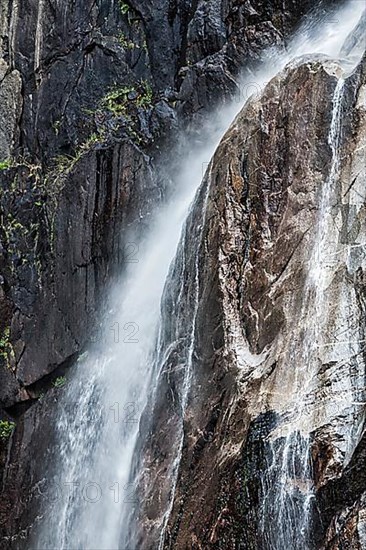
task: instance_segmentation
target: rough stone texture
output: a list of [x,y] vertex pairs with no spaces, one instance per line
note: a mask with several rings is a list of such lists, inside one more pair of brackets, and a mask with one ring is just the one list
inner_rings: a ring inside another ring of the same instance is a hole
[[[160,200],[165,183],[155,175],[161,154],[159,150],[177,128],[214,105],[214,101],[237,90],[235,75],[250,58],[253,63],[266,44],[280,41],[291,31],[311,4],[298,8],[294,4],[261,6],[255,16],[247,1],[244,5],[213,3],[208,20],[204,25],[205,3],[138,2],[132,2],[127,12],[123,14],[120,4],[111,0],[86,5],[82,1],[65,6],[57,2],[29,1],[15,4],[4,2],[1,8],[1,69],[5,75],[0,90],[8,103],[1,105],[0,114],[7,123],[1,125],[1,160],[14,153],[16,166],[8,173],[0,172],[2,179],[2,210],[4,219],[13,220],[14,231],[2,237],[2,290],[9,314],[2,319],[3,329],[11,327],[10,340],[15,352],[14,371],[21,386],[31,384],[67,360],[85,344],[93,321],[91,312],[98,310],[98,296],[118,258],[122,261],[123,251],[116,254],[116,242],[112,237],[132,223],[138,222],[151,211],[152,203]],[[151,105],[136,108],[133,92],[127,103],[128,115],[115,116],[100,101],[112,90],[126,86],[137,89],[140,81],[149,81],[153,91]],[[34,254],[24,260],[19,245],[26,231],[35,248]],[[65,154],[76,159],[65,177]],[[246,51],[232,52],[228,44],[236,40]],[[12,261],[27,263],[20,271],[11,267]],[[27,209],[20,209],[17,197],[21,194]],[[103,245],[105,251],[99,251],[104,233],[110,233]],[[189,61],[190,66],[184,77],[179,73]],[[270,34],[254,23],[272,28]],[[135,194],[125,201],[121,197],[130,194],[132,188]],[[203,78],[190,75],[193,69],[198,72]],[[129,167],[132,162],[134,172],[131,180]],[[68,209],[70,204],[77,205],[81,209]],[[73,238],[65,234],[72,228]]]
[[[272,548],[260,528],[264,498],[263,478],[274,449],[279,449],[293,424],[305,436],[310,434],[316,499],[312,520],[313,536],[312,547],[337,548],[363,548],[365,537],[364,426],[364,390],[365,370],[364,339],[365,300],[365,221],[366,57],[354,73],[346,80],[343,99],[340,177],[332,189],[330,228],[322,268],[327,278],[322,305],[321,345],[316,361],[314,378],[308,384],[305,323],[316,322],[304,316],[315,298],[304,304],[312,249],[317,245],[317,220],[321,194],[332,166],[332,151],[328,141],[333,109],[332,102],[339,72],[338,64],[320,60],[292,64],[268,85],[260,99],[251,101],[238,117],[219,145],[192,212],[164,295],[162,350],[170,349],[160,367],[158,385],[142,424],[143,455],[139,481],[141,498],[138,524],[142,526],[135,546],[148,549],[156,546],[172,492],[174,496],[163,548],[236,548],[255,549]],[[300,406],[298,395],[308,403],[299,423],[292,424]],[[194,334],[194,348],[188,345]],[[287,483],[298,483],[295,477]]]
[[[46,503],[50,500],[57,498],[56,488],[47,483],[45,476],[45,464],[41,465],[41,460],[29,460],[29,454],[35,455],[35,448],[44,461],[47,456],[47,451],[53,435],[53,425],[56,420],[54,413],[61,390],[51,389],[47,394],[47,398],[36,401],[22,416],[22,422],[18,424],[17,429],[12,436],[8,454],[6,458],[7,466],[3,476],[3,487],[4,493],[8,498],[1,498],[0,513],[2,521],[1,548],[31,548],[27,543],[28,535],[37,516],[39,501]],[[27,517],[25,522],[22,516],[27,509]],[[8,538],[9,533],[13,538]],[[47,422],[43,419],[47,416]]]
[[[168,177],[162,169],[165,144],[175,140],[178,128],[191,125],[194,130],[215,103],[238,91],[237,76],[242,66],[256,63],[265,45],[283,42],[307,11],[317,3],[287,1],[259,2],[254,8],[249,1],[210,2],[130,0],[127,13],[116,0],[61,2],[54,0],[27,0],[20,2],[2,1],[0,12],[0,162],[11,156],[14,164],[7,170],[0,170],[0,340],[0,396],[1,418],[17,421],[17,431],[9,442],[0,441],[2,465],[8,455],[11,472],[4,487],[2,529],[8,535],[21,527],[9,522],[8,510],[13,509],[15,518],[21,517],[27,498],[19,499],[20,490],[26,493],[33,478],[27,477],[31,446],[21,442],[39,441],[48,417],[48,392],[39,405],[36,398],[50,387],[56,374],[67,368],[86,345],[95,326],[101,293],[124,264],[126,235],[131,226],[141,232],[146,226],[153,206],[162,199]],[[107,108],[105,100],[111,90],[130,88],[122,112]],[[147,87],[151,87],[151,94],[143,105],[138,103]]]
[[4,60],[0,59],[0,102],[1,106],[0,115],[0,159],[8,159],[17,137],[18,125],[22,107],[21,82],[21,78],[19,72],[15,70],[9,72],[9,68]]

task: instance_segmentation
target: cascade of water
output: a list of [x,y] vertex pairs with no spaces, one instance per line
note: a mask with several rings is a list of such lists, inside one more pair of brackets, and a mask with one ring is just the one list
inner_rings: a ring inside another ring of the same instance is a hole
[[[309,519],[313,497],[312,488],[311,464],[307,458],[310,450],[310,438],[295,431],[290,433],[280,448],[272,448],[272,462],[267,480],[262,480],[266,487],[264,494],[263,514],[266,518],[261,525],[268,548],[272,550],[284,550],[288,548],[303,550],[309,538]],[[305,298],[299,324],[308,327],[304,344],[306,358],[302,364],[312,365],[306,376],[307,384],[301,388],[303,381],[301,377],[296,381],[299,398],[294,413],[299,420],[306,410],[305,400],[300,407],[301,395],[306,395],[306,388],[310,391],[312,376],[316,369],[316,350],[320,342],[322,318],[322,303],[327,275],[327,270],[323,263],[325,248],[329,253],[330,242],[328,222],[331,215],[330,201],[338,175],[339,161],[339,148],[341,117],[341,105],[344,82],[343,78],[339,78],[334,94],[332,118],[329,136],[329,143],[332,153],[330,173],[322,191],[319,212],[319,221],[316,242],[310,263],[313,267],[309,273],[307,287],[304,292]],[[309,34],[303,31],[290,43],[287,53],[279,53],[272,50],[264,61],[264,67],[255,77],[256,88],[260,90],[269,79],[299,54],[324,52],[330,56],[338,54],[344,40],[357,22],[361,14],[360,7],[353,2],[346,7],[347,12],[352,9],[352,17],[337,36],[327,23]],[[172,508],[182,450],[184,432],[178,435],[180,440],[169,475],[172,480],[172,489],[168,506],[164,518],[161,532],[159,550],[164,547],[166,527]],[[291,359],[293,363],[299,350],[290,344]],[[195,341],[190,342],[191,358],[194,350]],[[299,499],[297,489],[301,489],[305,496]],[[184,240],[180,243],[180,248],[184,248]],[[189,390],[185,386],[184,392],[185,396]],[[292,420],[292,425],[296,427],[296,420]],[[205,206],[201,215],[205,217]],[[337,22],[342,19],[342,11]],[[314,320],[314,307],[317,312]]]
[[270,446],[270,465],[263,479],[264,500],[261,527],[263,538],[268,549],[279,550],[290,548],[297,550],[309,548],[311,543],[310,521],[313,492],[311,460],[311,442],[310,435],[301,433],[300,429],[308,413],[308,400],[319,366],[318,350],[323,345],[325,320],[324,315],[325,291],[329,277],[328,255],[334,253],[338,244],[332,240],[331,228],[332,202],[338,177],[341,128],[342,100],[345,80],[340,76],[334,90],[332,116],[328,140],[332,153],[329,175],[322,189],[319,206],[318,223],[314,239],[314,248],[310,258],[308,275],[305,285],[302,309],[299,316],[298,325],[293,332],[287,359],[288,365],[296,365],[296,374],[293,393],[296,399],[287,421],[287,436],[281,441],[273,441]]
[[[54,500],[41,520],[37,535],[37,548],[82,548],[101,550],[119,548],[124,536],[126,518],[137,503],[134,488],[130,480],[131,467],[140,418],[146,402],[154,360],[154,349],[159,326],[160,300],[170,264],[177,246],[182,226],[194,194],[202,179],[203,167],[207,165],[222,134],[232,118],[232,110],[228,110],[211,130],[210,139],[202,150],[191,154],[183,167],[176,186],[178,190],[171,202],[157,212],[148,237],[140,243],[137,261],[130,264],[127,272],[110,297],[112,305],[98,341],[77,363],[73,377],[69,380],[60,404],[57,426],[57,470],[53,480],[48,480],[48,485],[53,492]],[[184,383],[188,392],[189,370],[187,368]],[[187,347],[187,362],[194,351]],[[192,342],[195,327],[192,321]]]
[[[220,137],[228,126],[233,115],[241,106],[237,103],[221,120],[202,154],[192,153],[184,164],[177,188],[183,190],[175,196],[170,204],[158,212],[148,238],[141,244],[138,262],[132,264],[113,295],[114,307],[105,324],[102,341],[79,360],[76,371],[65,392],[57,427],[59,445],[58,450],[58,470],[53,481],[57,496],[42,520],[36,548],[114,549],[119,547],[128,513],[135,504],[134,488],[131,484],[131,467],[141,413],[146,403],[153,364],[158,371],[168,350],[162,348],[158,337],[157,354],[153,354],[159,325],[159,304],[168,270],[177,246],[182,225],[202,175],[202,165],[209,161]],[[195,306],[190,321],[189,342],[185,351],[186,362],[181,393],[181,425],[173,445],[175,457],[169,472],[172,489],[163,521],[159,547],[163,547],[165,530],[172,508],[184,436],[183,422],[190,384],[195,341],[197,306]],[[319,42],[302,38],[291,45],[287,54],[272,54],[272,58],[265,60],[266,69],[256,76],[256,84],[260,87],[296,54],[320,50]],[[193,301],[197,304],[199,289],[199,254],[205,211],[203,207],[202,217],[196,231]],[[339,113],[334,117],[334,132],[331,136],[334,156],[333,179],[337,174],[337,156],[339,128]],[[199,192],[204,194],[204,205],[208,199],[211,179],[208,173]],[[353,15],[343,27],[338,42],[351,30],[358,15]],[[325,53],[334,54],[334,34],[330,33],[329,43],[322,48]],[[299,455],[303,456],[306,444],[296,439],[296,445],[302,445]],[[182,283],[178,292],[186,292]],[[298,477],[307,479],[306,471]],[[283,456],[289,453],[290,441]],[[339,112],[335,96],[335,113]],[[341,88],[337,91],[341,100]]]
[[[162,550],[164,543],[164,537],[167,524],[173,505],[179,465],[181,460],[182,452],[184,441],[184,428],[183,424],[185,411],[191,382],[195,336],[198,309],[199,297],[200,278],[199,267],[199,260],[202,243],[203,229],[205,225],[207,204],[210,187],[211,177],[211,170],[209,169],[205,179],[204,198],[203,203],[202,218],[198,227],[197,239],[194,244],[195,248],[194,267],[194,303],[189,340],[189,346],[187,352],[181,397],[181,417],[180,436],[177,453],[171,469],[170,476],[172,480],[172,487],[169,504],[164,515],[158,550]],[[182,276],[180,294],[184,292],[184,278]],[[183,239],[186,239],[184,234]]]
[[[312,469],[312,440],[311,435],[318,412],[313,402],[321,398],[319,373],[323,364],[341,359],[340,367],[349,364],[349,387],[339,406],[331,405],[334,418],[340,410],[343,419],[348,406],[351,420],[355,425],[352,434],[357,442],[358,423],[362,423],[363,414],[357,421],[351,408],[355,399],[361,395],[358,387],[352,388],[352,371],[363,373],[363,365],[358,366],[359,345],[358,341],[342,344],[344,352],[336,351],[337,342],[328,342],[330,305],[328,289],[339,262],[339,255],[342,251],[335,228],[334,211],[340,184],[339,179],[342,120],[342,103],[345,85],[344,74],[340,76],[338,67],[337,75],[338,79],[334,90],[332,115],[328,137],[328,142],[332,153],[329,174],[322,188],[319,203],[317,226],[314,236],[314,245],[310,256],[307,277],[303,292],[302,305],[297,324],[289,339],[283,363],[294,375],[288,409],[277,429],[272,433],[268,442],[268,465],[262,479],[263,504],[260,524],[264,549],[276,550],[290,548],[301,550],[313,547],[312,521],[315,511],[315,500],[314,473]],[[349,291],[338,297],[339,320],[345,328],[345,334],[352,334],[349,319],[355,298]],[[345,459],[349,450],[351,437],[345,438]],[[345,61],[344,66],[350,69],[353,63]],[[326,409],[327,405],[320,403],[317,407]],[[328,345],[329,350],[325,356],[323,351]]]

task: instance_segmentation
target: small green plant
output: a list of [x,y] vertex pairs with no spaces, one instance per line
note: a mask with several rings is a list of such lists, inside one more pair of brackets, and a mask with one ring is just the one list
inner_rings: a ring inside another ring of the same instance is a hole
[[65,174],[69,172],[73,167],[76,162],[76,158],[70,155],[59,155],[54,159],[55,167],[55,171],[60,174]]
[[0,438],[1,440],[5,440],[9,439],[15,427],[15,423],[13,422],[5,421],[1,420],[0,423]]
[[3,332],[3,333],[0,337],[0,355],[4,360],[8,362],[9,356],[11,355],[12,351],[12,347],[10,341],[10,328],[6,327]]
[[134,50],[132,49],[139,48],[139,46],[127,38],[125,34],[123,32],[119,32],[121,33],[118,36],[118,40],[121,46],[125,49]]
[[120,9],[122,14],[125,15],[129,12],[130,8],[130,6],[126,3],[124,1],[120,0]]
[[99,133],[92,133],[86,141],[78,148],[78,152],[80,156],[85,153],[89,151],[92,147],[98,144],[100,144],[104,142],[106,137],[105,134],[104,130],[102,131],[97,132]]
[[92,109],[84,108],[83,107],[82,112],[89,116],[94,116],[96,114],[97,110],[96,109]]
[[0,350],[6,346],[8,344],[9,340],[10,333],[10,329],[8,326],[4,331],[0,338]]
[[60,155],[54,158],[54,169],[48,176],[53,176],[56,180],[60,176],[64,176],[68,174],[73,169],[75,165],[81,158],[85,154],[92,149],[92,147],[103,142],[105,138],[105,134],[102,132],[91,134],[88,139],[77,148],[73,156],[69,155]]
[[146,109],[152,104],[153,98],[153,92],[150,84],[146,81],[142,81],[136,88],[132,86],[125,86],[113,89],[101,100],[101,104],[116,116],[128,116],[130,107],[134,105],[138,107]]
[[142,92],[140,93],[138,98],[137,101],[137,105],[144,108],[148,107],[152,104],[153,98],[153,93],[152,89],[150,85],[147,81],[143,81],[141,84],[142,88]]
[[11,163],[12,164],[10,159],[5,159],[7,160],[0,161],[0,170],[5,170],[11,167]]
[[66,377],[62,376],[57,378],[56,379],[53,383],[53,387],[58,388],[59,388],[63,387],[66,383]]
[[108,93],[102,100],[102,105],[106,108],[116,116],[127,115],[127,110],[128,94],[135,92],[134,88],[129,86],[122,86],[124,87],[117,88]]

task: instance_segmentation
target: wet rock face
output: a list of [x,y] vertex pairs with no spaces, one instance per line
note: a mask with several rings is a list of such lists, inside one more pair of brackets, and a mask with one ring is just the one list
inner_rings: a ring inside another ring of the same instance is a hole
[[7,304],[2,330],[10,330],[9,341],[13,348],[11,360],[14,373],[20,384],[28,386],[67,360],[84,345],[93,323],[93,311],[97,311],[99,291],[123,255],[113,236],[144,217],[161,197],[165,183],[156,173],[164,143],[183,124],[212,107],[218,99],[237,90],[235,76],[246,61],[254,61],[267,44],[283,40],[310,6],[261,6],[254,10],[249,4],[189,2],[169,3],[165,0],[156,3],[135,1],[124,3],[105,1],[88,6],[81,2],[65,5],[33,1],[14,4],[4,2],[1,8],[0,115],[0,162],[13,155],[17,160],[12,171],[1,170],[3,215],[14,227],[2,235],[2,292]]
[[[280,479],[271,467],[272,456],[283,456],[284,445],[289,445],[289,455],[297,456],[294,449],[309,440],[311,468],[303,486],[300,480],[303,466],[295,461],[285,483],[294,486],[294,506],[302,513],[306,486],[315,483],[314,506],[311,510],[312,548],[362,548],[364,543],[365,488],[364,477],[364,381],[365,257],[363,247],[365,232],[365,68],[365,59],[343,85],[341,114],[341,139],[335,151],[331,129],[335,125],[336,64],[320,60],[293,65],[269,83],[261,97],[248,103],[223,139],[215,155],[187,225],[181,247],[165,293],[164,312],[167,328],[162,347],[171,351],[161,366],[155,407],[149,410],[141,429],[147,440],[140,478],[141,504],[139,546],[147,548],[155,546],[174,487],[172,509],[166,529],[164,548],[271,548],[267,529],[276,530],[278,526],[263,524],[263,514],[275,519],[279,504],[271,501],[271,483]],[[332,176],[323,236],[317,230],[324,189]],[[321,253],[320,291],[311,286],[318,242],[325,246]],[[183,355],[185,337],[191,333],[191,319],[195,318],[194,347],[189,357]],[[310,333],[317,338],[318,351],[308,364],[306,348]],[[322,299],[322,310],[318,319],[315,308],[311,319],[302,316]],[[186,396],[183,390],[182,371],[190,369]],[[177,301],[183,280],[186,299]],[[198,219],[203,226],[201,235],[197,233]],[[340,176],[333,176],[336,160]],[[308,372],[310,368],[315,370],[309,384]],[[297,548],[297,532],[291,544]],[[321,328],[313,332],[319,318]],[[286,438],[293,428],[292,440]]]
[[[282,41],[314,3],[308,2],[300,7],[290,3],[263,3],[255,9],[247,2],[169,2],[165,0],[150,2],[135,0],[124,3],[111,0],[99,1],[88,7],[81,1],[65,6],[55,2],[47,3],[33,0],[13,6],[5,2],[2,8],[2,56],[12,69],[17,68],[22,79],[24,103],[21,126],[21,150],[42,159],[49,159],[61,150],[65,153],[84,141],[90,131],[86,113],[96,109],[97,103],[112,86],[131,85],[138,80],[150,80],[155,93],[178,92],[179,109],[191,118],[193,111],[210,108],[221,95],[236,89],[235,77],[240,67],[258,57],[264,46]],[[193,93],[192,85],[199,78],[199,90]],[[186,77],[178,76],[181,69]],[[192,93],[200,95],[193,100]]]
[[[48,419],[48,393],[40,405],[36,404],[41,392],[47,391],[60,370],[66,369],[85,346],[97,324],[101,293],[124,266],[129,231],[142,232],[147,225],[152,209],[162,199],[169,176],[161,167],[165,164],[166,143],[171,144],[181,127],[191,125],[193,129],[202,122],[202,114],[237,90],[236,76],[243,65],[255,62],[268,44],[282,43],[314,2],[260,2],[254,6],[249,2],[132,1],[100,0],[93,3],[30,0],[23,2],[2,2],[0,8],[0,256],[0,404],[2,417],[17,421],[17,430],[10,458],[11,472],[4,486],[4,516],[1,522],[7,535],[20,528],[15,522],[9,527],[7,511],[17,509],[14,517],[19,518],[27,499],[20,499],[20,479],[24,493],[35,480],[27,475],[31,454],[37,447]],[[217,324],[222,305],[218,299],[211,325]],[[0,440],[2,462],[9,448],[8,441]],[[212,279],[213,290],[220,284],[217,277]],[[12,166],[7,170],[5,161],[12,157]],[[268,326],[276,325],[278,319],[273,317]],[[253,343],[256,328],[252,321]]]
[[261,53],[265,47],[276,44],[280,45],[287,34],[310,9],[316,7],[312,2],[305,2],[297,6],[292,2],[252,2],[248,1],[216,2],[197,1],[195,11],[191,11],[184,53],[186,62],[178,74],[180,87],[178,112],[183,116],[193,111],[195,121],[199,122],[202,118],[201,106],[214,104],[218,94],[229,94],[237,91],[236,75],[243,70],[250,70],[260,58]]

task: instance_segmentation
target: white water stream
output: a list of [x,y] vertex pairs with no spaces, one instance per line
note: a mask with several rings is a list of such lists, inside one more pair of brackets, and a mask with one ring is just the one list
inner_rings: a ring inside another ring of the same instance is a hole
[[297,550],[302,550],[311,547],[311,507],[314,494],[312,481],[313,477],[310,458],[311,446],[310,433],[302,434],[304,425],[308,423],[310,432],[312,419],[308,407],[308,396],[312,394],[312,389],[319,367],[318,349],[324,344],[324,327],[327,321],[325,314],[326,308],[326,289],[333,266],[327,266],[328,257],[337,249],[337,244],[332,237],[332,199],[339,174],[339,149],[342,113],[342,102],[345,80],[340,76],[334,92],[332,116],[328,140],[332,153],[332,159],[328,177],[322,189],[318,214],[318,220],[305,288],[302,308],[288,346],[285,362],[289,367],[295,366],[295,378],[292,390],[294,400],[286,426],[287,434],[283,442],[273,441],[270,454],[271,460],[268,471],[263,476],[264,494],[262,528],[263,536],[268,549],[283,550],[288,547]]
[[[58,472],[52,480],[47,479],[47,495],[52,492],[48,511],[41,520],[37,538],[37,549],[62,549],[113,550],[120,547],[127,516],[136,504],[135,487],[129,482],[134,449],[136,442],[140,417],[146,403],[156,342],[158,337],[161,296],[170,265],[176,251],[184,220],[212,155],[239,106],[237,104],[222,111],[210,125],[210,138],[203,147],[189,154],[182,165],[176,186],[178,190],[171,201],[157,212],[147,238],[140,243],[138,252],[135,244],[127,250],[132,262],[110,298],[113,307],[109,313],[98,342],[77,363],[75,372],[67,383],[60,407],[57,429]],[[188,375],[185,382],[188,389],[189,379]]]
[[[337,233],[334,229],[333,208],[337,201],[342,134],[343,104],[345,89],[345,79],[359,59],[360,50],[354,58],[341,60],[341,64],[334,67],[338,81],[335,87],[332,104],[332,112],[328,140],[332,155],[329,174],[321,190],[317,218],[317,225],[314,235],[314,247],[310,254],[308,271],[303,292],[302,306],[282,360],[292,380],[290,386],[284,376],[272,390],[280,394],[283,388],[290,393],[286,397],[286,411],[283,421],[270,437],[267,461],[268,467],[261,480],[263,495],[260,525],[264,550],[306,550],[314,547],[312,519],[315,505],[315,490],[311,454],[312,445],[311,434],[315,424],[316,412],[311,404],[319,390],[318,374],[321,364],[321,350],[329,346],[327,330],[330,308],[327,290],[334,276],[334,261],[340,251]],[[324,40],[322,50],[336,57],[340,51],[349,30],[341,15],[338,21],[343,23],[338,27],[337,42]],[[356,347],[351,344],[345,354],[351,367],[361,350],[355,341]],[[339,308],[347,309],[349,318],[356,299],[348,294],[345,303],[341,303],[343,298],[339,297]],[[354,418],[355,426],[345,443],[347,452],[352,440],[357,442],[357,422]],[[343,412],[352,404],[353,394],[349,397],[343,397]],[[364,6],[353,4],[352,9],[360,8],[356,16],[361,17]],[[357,420],[362,423],[363,415]],[[338,356],[334,352],[333,361]],[[360,364],[360,373],[364,370]],[[353,390],[358,394],[358,387]]]
[[[168,271],[178,245],[183,223],[207,165],[221,137],[236,113],[243,106],[241,101],[222,111],[212,125],[209,136],[203,132],[203,138],[208,144],[199,152],[191,151],[183,163],[177,187],[178,191],[170,203],[157,212],[148,236],[140,245],[136,263],[132,263],[110,299],[113,306],[104,327],[102,340],[79,360],[74,374],[67,384],[57,426],[58,440],[58,463],[57,474],[53,481],[56,498],[41,521],[37,545],[38,549],[55,548],[59,549],[112,550],[120,548],[127,516],[136,502],[134,485],[130,483],[131,467],[138,431],[138,423],[148,395],[154,349],[158,338],[160,301]],[[257,74],[243,83],[242,90],[255,89],[261,91],[265,83],[295,57],[309,53],[324,53],[330,56],[337,56],[345,38],[355,25],[362,11],[362,2],[352,1],[342,10],[318,27],[314,23],[305,27],[291,43],[285,53],[269,52]],[[325,214],[333,180],[337,175],[337,145],[342,88],[340,79],[334,98],[334,111],[330,141],[333,148],[333,173],[329,178],[329,192],[325,190],[323,198]],[[164,543],[164,530],[170,514],[179,465],[183,432],[177,434],[177,455],[171,473],[173,489],[162,527],[160,545]],[[190,380],[190,370],[187,364],[183,394],[188,395]],[[191,319],[192,330],[190,348],[187,352],[188,361],[194,350],[194,319]],[[283,546],[274,544],[275,549],[288,550]]]

